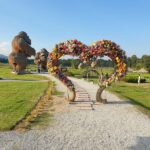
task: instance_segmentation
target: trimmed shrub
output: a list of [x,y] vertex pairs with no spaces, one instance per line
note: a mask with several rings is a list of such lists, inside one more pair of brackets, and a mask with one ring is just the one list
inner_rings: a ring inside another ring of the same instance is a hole
[[[124,76],[123,81],[130,83],[138,83],[138,77],[125,77]],[[146,81],[146,79],[142,79],[141,78],[140,83],[145,83]]]

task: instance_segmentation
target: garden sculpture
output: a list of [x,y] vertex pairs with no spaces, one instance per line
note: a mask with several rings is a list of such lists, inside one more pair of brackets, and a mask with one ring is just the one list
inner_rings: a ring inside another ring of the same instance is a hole
[[31,47],[31,41],[29,37],[26,32],[22,31],[17,34],[19,35],[16,35],[12,41],[12,52],[9,54],[8,59],[9,63],[12,67],[13,68],[13,72],[15,72],[17,74],[21,74],[25,73],[26,65],[27,67],[27,58],[35,55],[35,49]]
[[69,99],[70,101],[74,101],[76,95],[75,94],[75,90],[74,85],[62,72],[59,68],[59,64],[58,62],[59,58],[65,55],[75,56],[79,56],[81,62],[92,64],[93,67],[94,65],[95,67],[95,63],[93,65],[92,63],[93,59],[95,61],[99,56],[101,57],[106,56],[110,58],[116,65],[115,69],[114,67],[114,71],[109,77],[109,78],[104,80],[100,82],[100,86],[97,92],[96,96],[96,100],[99,102],[106,102],[104,101],[106,100],[102,99],[101,94],[106,87],[110,85],[111,85],[111,83],[117,79],[119,79],[125,75],[126,71],[126,57],[125,53],[120,47],[120,46],[113,42],[108,40],[104,40],[98,41],[94,43],[90,46],[88,46],[84,44],[77,40],[68,40],[68,41],[57,44],[49,54],[48,59],[48,71],[65,84],[68,88],[73,94],[72,95]]
[[[103,91],[107,86],[111,85],[111,83],[117,79],[119,79],[125,75],[127,69],[126,68],[126,57],[125,53],[120,47],[120,46],[113,42],[108,40],[104,40],[98,41],[89,46],[86,45],[77,40],[70,40],[57,44],[49,54],[48,58],[48,62],[47,67],[48,65],[48,71],[65,84],[72,93],[72,94],[69,98],[70,101],[74,101],[76,95],[75,94],[75,89],[74,85],[62,72],[59,67],[59,63],[58,62],[59,58],[65,55],[75,56],[79,56],[80,60],[85,63],[85,62],[89,64],[93,67],[96,65],[96,60],[99,56],[101,57],[106,56],[110,58],[116,65],[114,69],[114,72],[106,79],[102,80],[101,79],[99,84],[100,86],[97,92],[96,96],[96,100],[99,102],[105,103],[107,101],[103,99],[102,99],[101,95]],[[94,63],[91,62],[95,61],[94,62]]]
[[36,53],[34,63],[38,66],[36,67],[41,67],[37,69],[41,69],[37,72],[41,72],[39,71],[41,70],[46,71],[47,69],[47,63],[48,51],[44,48],[42,49],[41,50],[41,51]]

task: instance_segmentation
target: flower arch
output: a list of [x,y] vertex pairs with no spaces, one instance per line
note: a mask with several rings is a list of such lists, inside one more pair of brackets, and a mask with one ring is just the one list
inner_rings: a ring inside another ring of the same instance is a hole
[[[101,40],[94,43],[90,46],[88,46],[79,41],[75,39],[76,40],[69,40],[55,45],[55,46],[52,51],[52,52],[49,53],[47,67],[48,67],[48,71],[65,84],[74,94],[74,95],[71,99],[71,101],[74,101],[75,97],[75,89],[73,84],[62,72],[59,67],[59,63],[58,62],[59,58],[60,58],[65,55],[75,56],[79,56],[81,62],[85,62],[88,63],[96,59],[100,56],[101,57],[106,56],[110,58],[116,65],[114,71],[109,78],[104,80],[100,88],[103,89],[106,87],[106,82],[108,85],[112,85],[111,84],[114,80],[119,79],[125,75],[127,69],[126,68],[126,57],[125,53],[120,47],[120,46],[113,42],[109,40]],[[102,90],[101,90],[100,94],[102,93]]]

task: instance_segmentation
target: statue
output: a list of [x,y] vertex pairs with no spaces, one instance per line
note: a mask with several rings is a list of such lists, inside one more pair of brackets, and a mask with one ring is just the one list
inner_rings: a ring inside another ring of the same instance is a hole
[[44,48],[42,49],[41,50],[41,51],[36,53],[34,62],[37,66],[37,69],[39,73],[41,70],[46,71],[47,69],[47,63],[48,51]]
[[9,54],[8,59],[9,63],[12,67],[13,68],[13,72],[15,72],[17,74],[21,74],[25,73],[26,65],[27,67],[27,58],[35,55],[35,49],[31,47],[31,41],[29,37],[26,32],[22,31],[17,34],[19,35],[16,35],[12,41],[12,52]]

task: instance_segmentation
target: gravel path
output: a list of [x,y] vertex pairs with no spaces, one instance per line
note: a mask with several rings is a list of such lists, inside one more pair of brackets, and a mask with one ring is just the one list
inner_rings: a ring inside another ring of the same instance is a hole
[[[122,150],[126,149],[133,150],[150,150],[150,119],[145,115],[140,112],[131,104],[127,101],[122,101],[114,95],[104,91],[104,97],[108,99],[109,103],[105,105],[99,104],[94,103],[95,98],[95,94],[97,90],[98,86],[80,79],[70,78],[76,84],[78,95],[74,104],[66,104],[65,108],[70,110],[69,111],[56,113],[54,117],[55,121],[53,124],[49,125],[46,129],[38,130],[31,130],[24,133],[19,133],[15,131],[7,132],[0,132],[0,150],[64,150],[75,150],[73,149],[82,150]],[[65,87],[57,81],[55,82],[59,84],[58,88],[66,93],[67,93]],[[91,109],[81,109],[87,107]]]

